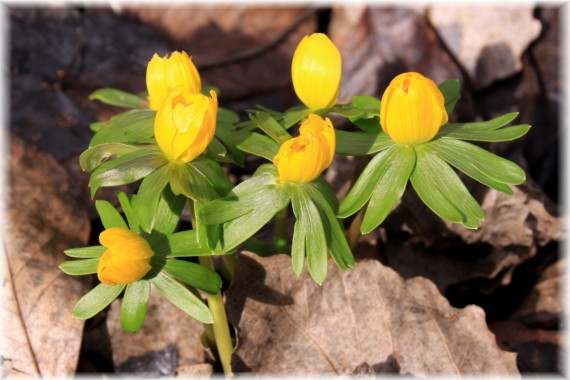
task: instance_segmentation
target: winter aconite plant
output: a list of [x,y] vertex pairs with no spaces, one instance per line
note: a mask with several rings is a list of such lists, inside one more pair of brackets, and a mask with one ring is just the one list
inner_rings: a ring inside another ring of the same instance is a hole
[[[233,273],[233,255],[242,247],[264,247],[263,254],[289,253],[293,272],[299,276],[305,268],[316,282],[325,287],[329,256],[341,269],[348,270],[354,263],[352,247],[360,234],[375,230],[399,202],[409,182],[422,201],[439,217],[475,229],[486,215],[456,173],[456,169],[497,191],[512,194],[510,186],[524,182],[525,172],[515,164],[467,141],[490,142],[513,140],[526,134],[530,125],[505,126],[517,116],[516,112],[483,122],[448,123],[449,115],[459,99],[459,82],[451,79],[438,85],[420,73],[406,72],[394,78],[380,99],[366,95],[355,95],[349,104],[338,104],[342,67],[341,53],[325,34],[315,33],[302,39],[292,58],[292,85],[302,104],[280,112],[260,106],[246,111],[247,121],[219,106],[216,88],[203,88],[198,70],[186,52],[175,52],[162,58],[155,54],[148,63],[146,76],[147,94],[133,94],[107,88],[93,92],[91,99],[128,109],[105,122],[91,124],[94,134],[88,149],[79,157],[83,170],[90,173],[89,186],[95,198],[98,188],[140,182],[136,194],[119,193],[120,212],[109,202],[97,199],[96,206],[105,229],[99,236],[100,245],[66,250],[68,256],[78,259],[61,263],[61,270],[72,275],[96,274],[101,283],[79,300],[72,312],[74,318],[89,319],[122,294],[121,324],[125,331],[135,332],[143,326],[152,287],[187,314],[205,324],[212,347],[217,354],[226,375],[231,375],[230,361],[233,345],[221,293],[223,281],[215,270],[214,257],[220,257],[219,271],[227,282],[240,273]],[[333,162],[336,154],[371,158],[340,205],[334,190],[322,175]],[[250,178],[233,184],[224,171],[234,165],[243,166],[245,155],[257,156],[261,163]],[[357,128],[336,129],[328,114],[336,114]],[[273,221],[274,242],[257,238],[260,231]],[[184,229],[179,221],[185,206],[189,212],[192,229]],[[344,219],[359,213],[345,232]]]

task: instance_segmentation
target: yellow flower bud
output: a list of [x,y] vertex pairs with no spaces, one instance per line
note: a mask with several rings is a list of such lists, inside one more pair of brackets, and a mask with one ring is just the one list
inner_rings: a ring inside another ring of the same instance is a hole
[[278,153],[273,159],[273,163],[277,166],[280,178],[285,181],[290,182],[306,183],[311,181],[318,177],[332,162],[334,156],[336,141],[334,128],[329,118],[324,119],[315,114],[310,114],[307,119],[300,127],[300,136],[290,139],[282,144]]
[[401,74],[394,78],[382,96],[380,114],[380,121],[383,129],[395,142],[405,145],[417,145],[431,140],[437,133],[440,127],[448,121],[444,98],[437,86],[432,80],[418,73],[409,72]]
[[104,230],[99,237],[100,244],[107,247],[100,259],[97,270],[98,277],[101,282],[113,286],[119,284],[127,284],[139,280],[151,270],[150,258],[155,254],[146,240],[128,229],[119,227],[115,227]]
[[180,52],[174,51],[169,59],[168,55],[161,59],[156,53],[147,66],[146,77],[146,81],[148,93],[149,107],[157,111],[171,90],[177,87],[183,87],[186,91],[194,93],[200,92],[201,86],[201,80],[198,72],[190,57],[184,52]]
[[317,110],[332,106],[337,102],[341,79],[341,55],[337,48],[325,34],[319,33],[314,33],[309,36],[305,36],[298,46],[294,54],[292,65],[292,80],[295,91],[300,100],[311,110]]
[[214,136],[216,128],[216,118],[218,105],[215,91],[210,91],[210,98],[199,93],[186,92],[185,88],[175,88],[167,97],[162,106],[157,112],[154,127],[155,138],[159,146],[172,162],[188,163],[205,151]]

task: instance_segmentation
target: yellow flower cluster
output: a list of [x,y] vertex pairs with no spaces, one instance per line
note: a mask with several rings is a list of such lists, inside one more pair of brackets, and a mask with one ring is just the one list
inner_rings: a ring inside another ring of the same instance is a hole
[[175,52],[169,57],[160,58],[156,53],[147,66],[146,80],[149,97],[149,107],[157,111],[154,127],[155,138],[160,148],[172,162],[188,163],[204,152],[214,135],[216,127],[216,119],[218,104],[215,92],[211,91],[209,98],[200,93],[201,87],[201,80],[199,74],[190,57],[184,52]]
[[306,120],[300,127],[300,135],[287,141],[282,144],[278,153],[274,158],[273,162],[278,169],[279,175],[282,180],[289,182],[305,183],[313,180],[319,176],[323,170],[329,167],[332,162],[335,153],[336,141],[334,128],[329,118],[324,119],[315,114],[310,114]]

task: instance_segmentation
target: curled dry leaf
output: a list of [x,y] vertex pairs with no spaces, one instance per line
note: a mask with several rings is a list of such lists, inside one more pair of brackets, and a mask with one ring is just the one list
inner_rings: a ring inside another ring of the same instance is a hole
[[238,257],[235,280],[227,294],[228,319],[237,329],[238,342],[232,360],[234,372],[250,372],[279,375],[310,374],[352,374],[366,362],[376,372],[392,372],[424,377],[438,375],[458,376],[465,375],[518,375],[515,354],[503,351],[497,347],[494,336],[487,328],[484,312],[478,306],[469,306],[463,309],[453,308],[430,281],[423,278],[404,280],[395,272],[376,261],[367,260],[356,263],[355,267],[345,272],[340,271],[333,262],[329,262],[329,274],[323,286],[318,285],[305,273],[296,278],[290,267],[290,258],[284,254],[263,259],[245,251]]
[[203,325],[178,309],[162,296],[152,289],[148,307],[148,312],[143,327],[136,334],[130,334],[123,331],[120,325],[120,318],[121,300],[116,300],[112,303],[110,311],[107,317],[107,325],[112,347],[114,367],[116,372],[121,373],[144,374],[154,376],[173,376],[179,366],[190,366],[204,363],[206,359],[206,354],[201,342],[201,336],[204,331]]
[[[409,242],[399,242],[395,239],[386,239],[382,260],[405,277],[422,276],[431,278],[443,293],[452,285],[480,279],[485,283],[474,283],[484,293],[489,293],[498,287],[509,284],[514,270],[525,261],[535,256],[539,249],[551,242],[557,242],[563,239],[563,220],[557,215],[554,207],[541,190],[529,184],[513,188],[514,194],[509,196],[490,189],[482,197],[482,206],[486,216],[485,220],[477,230],[470,230],[454,224],[441,221],[422,204],[415,194],[406,193],[401,205],[386,221],[386,228],[390,230],[404,230],[415,236]],[[424,244],[412,244],[419,241]]]
[[564,285],[567,281],[566,259],[562,259],[549,266],[541,275],[536,284],[513,315],[513,319],[526,325],[535,326],[541,326],[545,328],[556,328],[563,317],[563,293]]
[[69,179],[65,171],[52,157],[12,136],[10,145],[9,178],[9,193],[6,216],[7,227],[3,236],[6,252],[5,271],[1,289],[5,296],[4,309],[4,324],[2,352],[4,370],[8,373],[18,373],[33,376],[70,376],[75,372],[81,340],[83,322],[72,318],[71,311],[74,304],[87,289],[86,283],[65,274],[57,267],[65,258],[62,250],[86,244],[90,230],[89,221],[85,211],[69,192]]

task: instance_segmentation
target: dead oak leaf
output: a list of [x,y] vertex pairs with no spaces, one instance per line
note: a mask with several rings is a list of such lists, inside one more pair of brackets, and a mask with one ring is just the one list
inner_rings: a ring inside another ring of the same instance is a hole
[[90,227],[86,212],[71,195],[69,179],[64,169],[49,155],[25,143],[12,134],[10,147],[9,176],[10,183],[6,212],[7,223],[2,235],[5,253],[2,263],[5,267],[2,276],[2,291],[5,296],[2,319],[4,329],[1,339],[1,351],[4,371],[8,374],[21,374],[31,376],[68,376],[74,373],[78,358],[84,321],[72,319],[71,312],[73,305],[86,290],[86,283],[62,273],[58,266],[65,258],[62,250],[84,245],[88,239]]
[[227,295],[228,319],[237,329],[238,342],[232,360],[233,371],[280,375],[309,374],[350,374],[363,363],[367,363],[377,372],[389,371],[418,376],[449,375],[518,375],[515,354],[500,350],[486,324],[484,312],[477,305],[460,309],[452,308],[432,282],[421,277],[404,280],[393,270],[376,261],[368,260],[357,262],[353,268],[345,272],[340,271],[333,262],[329,262],[329,274],[323,286],[318,285],[305,273],[296,278],[290,267],[290,257],[283,255],[262,258],[244,251],[237,260],[236,277]]

